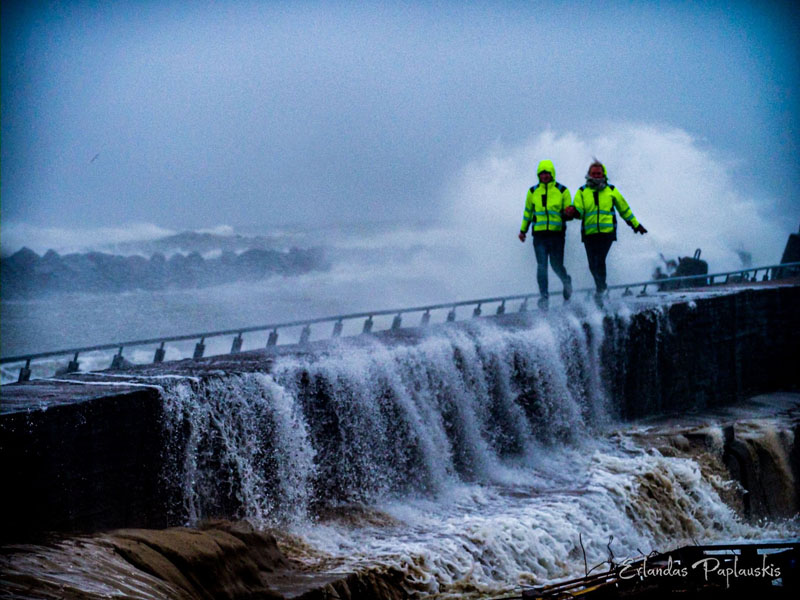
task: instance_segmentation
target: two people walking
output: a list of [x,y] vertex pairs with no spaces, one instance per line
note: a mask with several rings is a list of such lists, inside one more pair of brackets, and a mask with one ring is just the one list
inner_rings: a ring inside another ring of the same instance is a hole
[[581,236],[586,252],[590,271],[595,281],[596,297],[599,304],[607,288],[606,279],[606,258],[616,235],[616,211],[635,232],[643,234],[648,232],[639,222],[619,190],[609,183],[605,165],[595,160],[590,166],[586,176],[586,184],[577,191],[573,201],[568,189],[556,181],[554,164],[549,160],[542,160],[537,167],[539,183],[529,189],[519,235],[520,242],[525,242],[528,229],[532,230],[534,248],[537,261],[537,279],[540,295],[539,308],[547,308],[549,296],[548,281],[548,261],[562,282],[564,299],[568,301],[572,293],[571,279],[563,266],[566,222],[573,219],[581,219]]

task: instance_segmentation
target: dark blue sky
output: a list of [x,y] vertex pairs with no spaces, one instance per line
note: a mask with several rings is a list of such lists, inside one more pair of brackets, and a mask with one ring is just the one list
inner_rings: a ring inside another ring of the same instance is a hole
[[[296,222],[316,226],[363,221],[426,221],[442,218],[442,186],[494,145],[521,145],[544,131],[592,137],[614,122],[680,129],[728,164],[735,184],[796,224],[800,223],[800,202],[796,199],[798,72],[798,20],[787,4],[772,2],[623,2],[455,3],[179,2],[39,2],[34,5],[2,3],[2,224],[86,229],[146,222],[173,229],[213,227],[223,224],[249,230]],[[701,198],[697,208],[725,216],[713,198]]]

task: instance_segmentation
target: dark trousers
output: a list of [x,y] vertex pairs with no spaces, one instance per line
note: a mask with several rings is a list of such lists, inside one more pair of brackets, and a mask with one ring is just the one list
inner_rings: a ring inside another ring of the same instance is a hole
[[564,255],[565,236],[561,233],[549,232],[542,232],[533,236],[533,244],[537,262],[537,279],[540,295],[545,298],[548,297],[548,257],[553,270],[565,285],[571,281],[563,265]]
[[584,243],[590,270],[595,282],[597,292],[602,293],[607,289],[606,278],[606,258],[614,239],[613,234],[605,234],[600,233],[585,235]]

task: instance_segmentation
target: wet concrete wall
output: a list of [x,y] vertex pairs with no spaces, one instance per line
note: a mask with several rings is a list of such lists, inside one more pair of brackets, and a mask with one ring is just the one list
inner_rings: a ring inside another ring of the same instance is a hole
[[[164,475],[164,465],[174,458],[165,429],[159,393],[155,388],[103,387],[40,381],[2,387],[3,413],[0,417],[0,448],[9,517],[2,531],[2,541],[28,540],[47,531],[86,532],[125,527],[161,527],[183,524],[180,491]],[[635,313],[627,325],[619,317],[607,316],[603,356],[607,385],[624,419],[724,405],[755,393],[799,388],[800,371],[797,367],[800,285],[774,288],[754,288]],[[269,363],[250,354],[239,362],[240,370],[251,370]],[[161,372],[172,368],[192,373],[192,362],[159,365]],[[237,364],[236,357],[227,357],[225,365]],[[49,407],[39,409],[37,397]],[[510,326],[520,326],[509,316]],[[210,358],[203,365],[214,365]]]
[[[2,534],[4,540],[33,539],[48,531],[87,532],[122,527],[162,527],[167,525],[168,506],[175,500],[163,485],[160,475],[165,450],[163,429],[160,422],[160,397],[156,389],[140,388],[122,393],[105,392],[88,399],[40,410],[0,415],[0,452],[3,468],[3,482],[6,509]],[[28,384],[28,393],[52,393],[52,386],[45,382]],[[61,387],[62,395],[69,397],[70,387]]]
[[628,418],[726,405],[756,393],[792,389],[800,385],[800,285],[769,289],[749,288],[736,293],[674,304],[667,308],[668,319],[659,319],[653,311],[635,315],[625,340],[626,348],[612,349],[606,354],[609,374],[614,390],[613,396],[621,399],[622,416]]

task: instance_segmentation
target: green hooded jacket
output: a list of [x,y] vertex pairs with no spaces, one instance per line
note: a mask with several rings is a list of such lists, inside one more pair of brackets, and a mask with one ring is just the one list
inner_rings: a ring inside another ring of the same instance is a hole
[[[612,185],[608,184],[601,190],[597,190],[586,185],[579,188],[575,195],[574,205],[582,220],[582,239],[589,235],[600,234],[612,234],[616,240],[616,217],[615,208],[626,222],[633,228],[639,227],[639,223],[628,204],[620,192]],[[607,177],[607,171],[603,165],[603,173]]]
[[546,184],[540,183],[530,188],[527,194],[521,229],[521,233],[526,233],[531,225],[534,234],[547,231],[552,232],[564,232],[566,228],[562,213],[566,207],[572,205],[571,193],[567,188],[556,181],[555,169],[551,160],[543,160],[538,164],[537,175],[542,172],[549,172],[553,180]]

